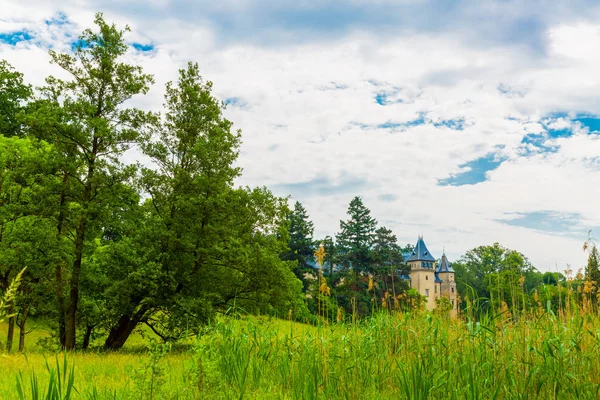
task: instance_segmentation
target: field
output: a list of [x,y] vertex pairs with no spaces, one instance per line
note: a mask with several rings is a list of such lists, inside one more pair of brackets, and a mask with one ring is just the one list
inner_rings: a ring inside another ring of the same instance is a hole
[[[117,353],[92,352],[68,354],[67,371],[73,367],[75,393],[72,398],[163,399],[399,399],[493,399],[598,399],[600,385],[600,319],[594,315],[578,313],[559,317],[547,312],[514,322],[505,313],[478,323],[444,318],[431,314],[415,313],[411,314],[379,315],[360,324],[335,324],[317,327],[268,318],[247,318],[222,320],[209,327],[203,337],[190,344],[173,347],[155,344],[143,349],[141,337],[134,338],[134,344]],[[48,382],[47,361],[52,369],[64,372],[63,355],[43,354],[36,348],[24,355],[0,355],[0,398],[5,399],[17,398],[17,377],[19,370],[26,397],[30,399],[31,372],[34,371],[40,387],[45,388]]]

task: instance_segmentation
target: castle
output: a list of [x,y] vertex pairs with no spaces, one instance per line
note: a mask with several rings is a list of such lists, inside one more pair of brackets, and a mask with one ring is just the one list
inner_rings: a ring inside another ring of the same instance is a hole
[[419,236],[418,240],[412,252],[404,255],[404,259],[410,268],[410,276],[403,275],[404,279],[410,280],[410,286],[422,295],[426,297],[426,308],[432,311],[436,306],[436,299],[446,297],[449,301],[451,305],[451,315],[456,315],[458,307],[456,285],[454,278],[454,271],[444,252],[439,261],[436,260],[427,249],[422,236]]

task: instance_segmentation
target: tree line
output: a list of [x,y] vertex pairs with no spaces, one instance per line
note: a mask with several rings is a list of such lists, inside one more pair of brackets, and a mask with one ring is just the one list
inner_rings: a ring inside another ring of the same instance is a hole
[[[364,316],[383,309],[392,310],[422,309],[423,297],[410,287],[410,283],[406,278],[409,272],[402,255],[411,254],[413,247],[410,243],[401,247],[392,231],[384,226],[379,227],[360,197],[355,197],[349,204],[347,212],[348,219],[340,221],[339,231],[334,238],[328,236],[319,240],[313,238],[314,226],[302,204],[297,201],[289,217],[290,228],[289,249],[282,257],[295,262],[294,274],[303,282],[304,291],[308,294],[308,306],[315,315],[321,315],[324,304],[332,313],[327,317],[334,321],[340,314]],[[477,316],[509,309],[522,312],[541,307],[557,312],[569,301],[579,304],[595,305],[600,302],[600,254],[593,239],[588,238],[583,249],[588,255],[588,264],[575,272],[568,264],[563,272],[540,272],[523,253],[506,248],[498,243],[479,246],[468,251],[452,263],[455,273],[460,309],[464,311],[468,308]],[[314,252],[323,247],[323,262],[316,266]]]

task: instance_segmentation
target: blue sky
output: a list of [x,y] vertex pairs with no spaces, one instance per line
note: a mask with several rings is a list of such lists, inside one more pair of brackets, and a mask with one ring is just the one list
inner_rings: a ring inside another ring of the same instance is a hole
[[[114,2],[91,0],[87,2],[38,0],[26,2],[6,0],[0,18],[0,57],[8,60],[34,84],[42,84],[45,75],[62,73],[48,63],[47,50],[71,51],[81,30],[92,25],[94,12],[102,10],[109,21],[130,26],[128,58],[155,76],[156,84],[147,97],[132,99],[136,106],[159,110],[164,86],[188,60],[198,61],[205,78],[213,81],[215,93],[227,104],[227,115],[244,134],[239,163],[244,170],[240,185],[267,185],[277,194],[304,203],[315,223],[318,237],[336,233],[352,196],[361,195],[377,220],[392,229],[402,243],[413,242],[422,232],[431,251],[438,256],[443,247],[452,259],[475,246],[497,242],[525,253],[540,270],[565,270],[568,263],[576,269],[586,261],[581,246],[589,230],[600,226],[600,211],[594,201],[600,194],[600,112],[600,82],[597,71],[600,64],[600,4],[596,1],[545,1],[345,0],[224,0],[220,1],[162,0]],[[141,159],[134,151],[127,158]]]

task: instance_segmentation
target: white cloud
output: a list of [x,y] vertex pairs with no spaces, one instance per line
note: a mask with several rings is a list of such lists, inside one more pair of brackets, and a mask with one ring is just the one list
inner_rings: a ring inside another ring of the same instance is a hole
[[[600,47],[600,25],[576,21],[558,22],[539,33],[548,43],[547,53],[541,55],[520,41],[497,41],[485,47],[463,40],[456,32],[430,31],[385,35],[376,34],[362,26],[337,35],[323,35],[322,39],[275,45],[248,40],[224,41],[214,22],[176,17],[173,2],[155,1],[150,7],[165,14],[159,21],[153,14],[107,13],[107,19],[133,26],[128,41],[155,44],[152,54],[132,52],[127,56],[155,75],[157,84],[146,98],[134,100],[140,107],[158,109],[162,101],[162,88],[188,60],[198,61],[205,77],[215,83],[215,93],[223,99],[237,98],[245,107],[229,106],[226,114],[244,133],[240,163],[245,172],[239,183],[283,188],[296,182],[294,199],[304,202],[321,235],[336,233],[352,196],[361,195],[378,220],[394,230],[402,243],[415,241],[417,233],[423,233],[430,249],[438,255],[444,245],[449,256],[458,256],[474,246],[498,242],[527,254],[541,270],[562,270],[567,262],[577,267],[585,261],[580,248],[589,227],[600,226],[600,211],[593,200],[600,195],[597,185],[600,169],[595,159],[600,150],[600,141],[568,118],[546,119],[551,112],[599,113],[600,82],[596,74],[600,53],[592,50]],[[55,66],[50,66],[44,45],[68,50],[70,37],[91,24],[94,10],[68,3],[63,10],[72,24],[63,28],[42,23],[59,11],[39,0],[40,7],[30,15],[19,2],[8,1],[9,18],[0,19],[0,32],[28,28],[40,38],[37,44],[22,42],[17,46],[0,44],[0,57],[6,58],[38,85],[46,75],[58,73]],[[527,213],[541,210],[581,214],[581,239],[498,223],[509,213]],[[494,152],[508,159],[481,184],[456,187],[437,185],[439,180],[461,172],[461,165]],[[577,135],[552,141],[560,148],[555,152],[526,152],[522,140],[526,135],[574,127]],[[309,185],[319,178],[331,183],[331,191]],[[486,1],[483,13],[496,13],[498,4]],[[374,98],[383,92],[389,103],[381,107]],[[443,121],[459,121],[464,129],[458,130]],[[246,1],[240,7],[249,10],[254,2]],[[423,118],[425,123],[399,126]],[[234,18],[244,22],[241,14]]]

